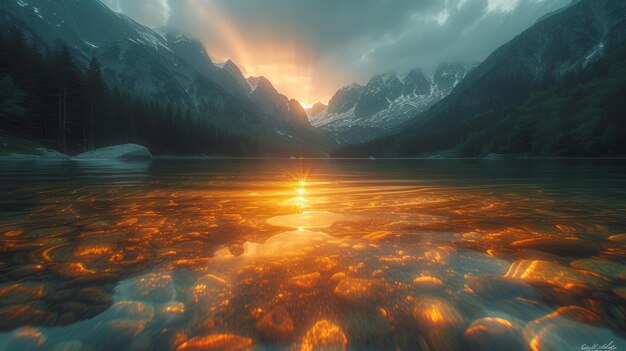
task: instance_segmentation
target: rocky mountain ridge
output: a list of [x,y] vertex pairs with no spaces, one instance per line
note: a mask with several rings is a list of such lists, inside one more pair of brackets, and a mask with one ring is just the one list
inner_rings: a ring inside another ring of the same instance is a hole
[[341,88],[330,100],[328,108],[310,116],[311,124],[341,145],[365,141],[388,134],[416,115],[426,110],[449,94],[454,88],[476,65],[472,64],[451,64],[443,63],[437,68],[432,77],[427,76],[421,69],[416,68],[409,71],[406,75],[399,77],[395,72],[391,71],[373,76],[364,87],[356,83]]
[[27,39],[41,47],[41,51],[56,50],[63,45],[67,46],[74,59],[79,65],[86,67],[92,57],[96,57],[101,65],[104,78],[109,86],[131,94],[161,103],[192,110],[201,118],[206,118],[222,129],[252,136],[261,140],[271,148],[287,148],[327,149],[328,145],[313,128],[303,121],[301,111],[292,103],[286,102],[288,114],[270,115],[258,107],[258,102],[251,98],[251,90],[238,68],[232,61],[221,67],[214,64],[200,41],[168,28],[151,29],[141,25],[124,15],[114,12],[97,0],[7,0],[0,2],[0,29],[7,32],[17,29],[23,32]]

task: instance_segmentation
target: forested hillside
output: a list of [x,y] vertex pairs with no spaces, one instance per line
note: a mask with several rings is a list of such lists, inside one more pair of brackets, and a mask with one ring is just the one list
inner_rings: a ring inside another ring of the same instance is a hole
[[492,127],[473,134],[457,148],[460,154],[466,156],[494,153],[529,153],[543,155],[626,155],[626,45],[602,61],[597,62],[583,70],[575,72],[567,76],[555,87],[532,95],[520,106]]
[[61,46],[58,50],[46,51],[30,43],[19,30],[0,34],[0,130],[8,134],[35,141],[63,152],[76,153],[107,145],[130,142],[145,145],[157,154],[213,154],[239,156],[259,154],[259,143],[251,138],[224,132],[213,126],[204,118],[188,111],[137,98],[130,93],[122,93],[116,88],[111,89],[104,83],[98,62],[93,58],[86,71],[82,71],[72,58],[66,46]]

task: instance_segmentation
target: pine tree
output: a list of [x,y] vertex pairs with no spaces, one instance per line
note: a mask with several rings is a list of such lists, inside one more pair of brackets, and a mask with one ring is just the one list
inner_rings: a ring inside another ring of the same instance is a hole
[[67,152],[68,144],[75,142],[82,129],[82,107],[83,105],[82,100],[83,88],[82,77],[72,58],[68,47],[64,45],[59,52],[54,63],[54,70],[57,76],[58,107],[59,120],[58,125],[59,146],[64,153]]
[[17,126],[16,119],[22,118],[24,114],[23,101],[24,103],[24,94],[15,85],[13,80],[9,75],[0,80],[0,129],[11,131],[12,127]]
[[107,93],[107,88],[102,77],[100,66],[96,58],[93,57],[87,70],[86,75],[86,88],[85,90],[87,107],[85,123],[83,125],[83,148],[87,150],[93,150],[96,138],[95,131],[99,127],[106,127],[101,122],[105,123],[108,121],[101,121],[100,118],[104,112]]

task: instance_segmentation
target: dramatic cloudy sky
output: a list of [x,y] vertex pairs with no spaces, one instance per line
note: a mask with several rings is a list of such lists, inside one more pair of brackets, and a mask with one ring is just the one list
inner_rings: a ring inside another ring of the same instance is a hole
[[540,17],[568,4],[571,0],[136,0],[102,0],[116,11],[121,12],[150,27],[168,26],[201,39],[214,62],[220,62],[230,58],[244,68],[248,75],[263,75],[269,78],[280,91],[307,104],[320,100],[327,102],[337,89],[352,82],[366,83],[373,74],[393,70],[401,75],[416,66],[431,72],[441,61],[478,61],[534,23]]

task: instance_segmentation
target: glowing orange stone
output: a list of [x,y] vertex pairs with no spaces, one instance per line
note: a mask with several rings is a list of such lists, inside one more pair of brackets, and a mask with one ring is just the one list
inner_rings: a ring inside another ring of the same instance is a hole
[[445,288],[443,282],[439,279],[435,277],[429,276],[421,276],[416,278],[415,278],[413,282],[413,285],[421,290],[437,290]]
[[228,334],[214,334],[204,336],[196,337],[189,340],[180,345],[176,350],[179,351],[235,351],[252,350],[252,346],[253,344],[252,339],[236,335]]
[[473,350],[478,350],[493,351],[507,349],[516,350],[520,350],[524,349],[523,345],[523,341],[521,337],[521,329],[506,319],[494,317],[487,317],[476,320],[472,323],[464,333],[464,338]]
[[321,350],[330,351],[341,351],[345,350],[348,343],[348,340],[345,334],[339,326],[327,320],[320,320],[312,328],[308,330],[304,337],[303,337],[300,350],[305,351]]
[[380,295],[379,286],[376,281],[364,279],[345,278],[339,282],[333,292],[335,296],[336,296],[344,302],[348,304],[359,305],[368,303],[377,299]]
[[545,284],[546,283],[565,289],[585,289],[606,290],[610,288],[610,285],[599,279],[558,264],[546,261],[536,260],[523,260],[512,263],[505,277],[510,278],[521,279],[529,283]]
[[464,319],[460,312],[450,303],[441,298],[432,296],[423,296],[416,301],[413,313],[414,318],[418,324],[418,327],[422,330],[428,330],[432,328],[442,328],[446,329],[459,327],[464,324]]
[[296,276],[289,279],[289,284],[296,287],[304,289],[308,289],[313,287],[317,285],[321,277],[321,273],[317,272]]

